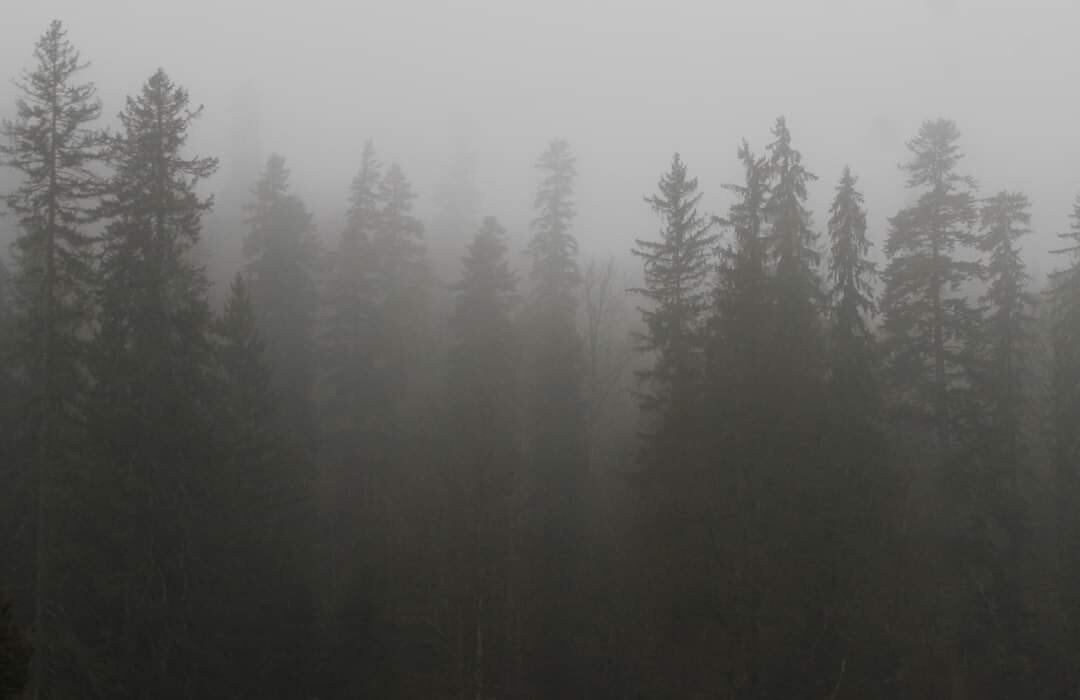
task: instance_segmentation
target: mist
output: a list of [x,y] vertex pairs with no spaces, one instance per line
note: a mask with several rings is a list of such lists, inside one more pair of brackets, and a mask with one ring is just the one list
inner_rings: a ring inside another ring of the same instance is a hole
[[772,698],[1073,698],[1080,678],[1080,167],[1077,4],[1007,0],[779,0],[764,3],[469,0],[336,3],[14,0],[0,27],[0,490],[0,698]]

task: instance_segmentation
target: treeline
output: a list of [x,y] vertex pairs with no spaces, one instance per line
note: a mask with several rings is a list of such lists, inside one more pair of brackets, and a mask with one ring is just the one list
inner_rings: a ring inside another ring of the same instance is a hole
[[805,202],[815,180],[780,117],[764,150],[738,147],[743,180],[723,186],[733,201],[724,217],[699,211],[701,191],[678,154],[644,203],[659,217],[660,233],[637,240],[640,318],[630,321],[614,265],[580,265],[574,229],[576,160],[567,142],[554,140],[539,157],[527,276],[512,270],[506,230],[491,216],[478,221],[449,294],[431,269],[409,179],[367,144],[348,192],[346,225],[324,246],[280,156],[271,156],[251,191],[241,268],[220,311],[210,305],[208,280],[195,254],[212,200],[199,194],[218,161],[189,153],[187,131],[203,110],[160,69],[127,99],[114,132],[98,128],[102,109],[78,52],[55,21],[36,44],[33,66],[19,77],[14,117],[3,124],[2,160],[20,179],[4,201],[19,230],[9,267],[0,265],[0,587],[0,696],[27,687],[32,697],[529,698],[1075,698],[1080,669],[1080,197],[1048,285],[1029,280],[1019,251],[1030,230],[1030,202],[1020,191],[981,196],[964,170],[958,127],[946,119],[926,121],[908,145],[911,203],[889,219],[883,270],[871,262],[865,203],[850,169],[840,173],[822,239]]

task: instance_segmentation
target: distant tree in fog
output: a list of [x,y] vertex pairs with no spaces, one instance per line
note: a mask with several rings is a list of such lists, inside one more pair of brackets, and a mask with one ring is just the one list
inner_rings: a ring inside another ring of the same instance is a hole
[[270,156],[253,192],[254,198],[247,207],[250,230],[244,240],[245,271],[273,376],[273,383],[286,405],[286,412],[299,433],[309,440],[313,429],[310,403],[314,369],[314,333],[319,301],[316,274],[319,251],[310,214],[299,197],[290,192],[289,173],[282,156],[275,154]]

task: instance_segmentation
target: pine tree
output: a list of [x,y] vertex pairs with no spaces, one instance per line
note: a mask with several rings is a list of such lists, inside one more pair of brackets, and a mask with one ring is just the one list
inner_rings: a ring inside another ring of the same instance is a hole
[[889,636],[868,620],[886,585],[895,559],[890,528],[896,489],[881,413],[878,379],[878,349],[870,322],[876,311],[874,292],[876,265],[868,257],[871,245],[867,237],[867,215],[855,175],[845,166],[837,185],[828,223],[830,241],[829,280],[830,315],[826,365],[828,382],[824,411],[829,418],[824,438],[827,460],[817,479],[824,497],[821,504],[828,535],[820,541],[815,557],[827,573],[820,597],[821,608],[841,611],[830,625],[830,643],[832,656],[825,655],[821,671],[827,676],[835,672],[837,659],[846,660],[845,684],[871,688],[889,679],[892,668],[881,660],[896,656]]
[[448,390],[450,412],[447,421],[451,434],[451,456],[448,483],[451,550],[460,633],[465,640],[460,653],[460,691],[467,697],[486,697],[490,688],[506,687],[512,642],[507,594],[510,578],[511,497],[517,468],[516,383],[518,344],[511,314],[516,301],[516,278],[507,261],[506,232],[493,217],[486,217],[469,247],[463,262],[463,279],[454,287],[459,295],[451,321],[452,341]]
[[202,218],[213,202],[198,196],[196,187],[217,169],[216,159],[184,156],[189,127],[202,111],[190,108],[188,93],[159,69],[145,82],[137,96],[129,97],[120,118],[122,132],[112,140],[110,161],[115,171],[101,209],[109,220],[103,238],[100,329],[95,339],[94,366],[96,383],[91,401],[91,430],[96,440],[101,501],[90,503],[96,517],[110,524],[108,531],[91,530],[119,585],[102,592],[115,606],[105,619],[117,619],[117,629],[108,629],[106,656],[111,662],[112,694],[168,697],[198,680],[192,652],[194,605],[201,584],[198,554],[206,541],[200,512],[214,454],[211,421],[213,350],[209,340],[211,317],[207,300],[208,283],[190,255],[200,235]]
[[900,395],[914,406],[929,412],[940,452],[949,448],[962,422],[973,349],[972,343],[979,317],[964,296],[964,286],[979,277],[979,264],[954,258],[957,249],[974,244],[971,229],[977,217],[972,191],[975,181],[955,171],[962,157],[957,142],[960,133],[953,121],[942,119],[923,123],[917,136],[907,144],[913,158],[902,167],[908,174],[908,188],[925,188],[915,205],[902,209],[891,220],[885,251],[889,259],[882,302],[889,366]]
[[540,303],[560,307],[573,304],[573,292],[582,281],[576,259],[578,248],[577,242],[569,229],[576,212],[573,201],[573,182],[576,175],[576,161],[566,141],[558,140],[552,142],[538,160],[536,166],[544,175],[534,201],[537,216],[533,221],[534,234],[529,244],[529,252],[533,262],[533,277],[536,288],[534,293]]
[[388,444],[387,424],[391,395],[380,362],[380,298],[377,287],[378,266],[375,257],[374,241],[380,230],[383,203],[380,188],[383,172],[371,140],[365,143],[359,169],[350,184],[346,221],[330,261],[322,342],[320,393],[325,396],[321,416],[325,445],[322,480],[328,502],[322,515],[326,590],[326,642],[338,680],[327,680],[330,685],[340,685],[351,674],[355,653],[348,640],[366,631],[349,621],[352,606],[372,603],[370,571],[378,567],[379,538],[377,532],[387,525],[380,515],[386,488],[381,478]]
[[732,240],[721,248],[715,296],[716,307],[713,315],[710,354],[710,372],[714,379],[721,377],[742,376],[748,379],[751,366],[760,363],[767,345],[768,311],[767,291],[768,278],[765,235],[766,204],[771,196],[767,161],[751,152],[749,145],[744,139],[738,150],[738,157],[744,169],[744,184],[724,184],[724,189],[734,194],[736,198],[726,218],[719,218],[715,221],[732,232]]
[[820,285],[816,269],[821,259],[815,247],[817,235],[811,228],[810,215],[805,206],[808,184],[818,179],[802,165],[801,153],[792,146],[790,133],[784,117],[778,117],[772,130],[775,140],[766,147],[769,171],[772,184],[764,209],[770,228],[766,241],[770,257],[775,266],[773,284],[775,291],[777,340],[775,348],[783,355],[779,361],[785,371],[796,369],[793,365],[814,359],[808,352],[816,345],[816,308],[821,296]]
[[[528,250],[532,260],[532,294],[525,310],[525,340],[529,355],[525,359],[525,405],[529,429],[527,441],[527,527],[532,571],[525,575],[535,587],[523,626],[529,630],[529,682],[544,695],[559,696],[581,693],[584,681],[577,646],[580,642],[581,606],[570,592],[583,589],[580,574],[584,542],[584,497],[587,454],[583,403],[584,347],[576,326],[576,293],[581,281],[576,259],[577,243],[570,230],[574,214],[573,191],[576,163],[566,141],[553,141],[535,164],[542,177],[535,200],[536,215]],[[557,616],[547,612],[557,607]]]
[[704,315],[709,305],[706,283],[710,269],[711,253],[718,236],[709,234],[712,224],[698,213],[697,205],[703,195],[697,191],[697,178],[688,178],[686,166],[676,153],[669,170],[659,181],[659,193],[644,199],[664,222],[659,241],[636,240],[635,254],[643,259],[645,287],[635,290],[651,303],[651,307],[640,310],[647,329],[641,336],[639,350],[657,354],[654,366],[637,374],[648,387],[641,395],[642,408],[661,413],[662,425],[679,429],[685,427],[699,411],[704,361]]
[[829,376],[833,394],[849,417],[858,419],[872,414],[877,404],[877,388],[873,370],[874,360],[873,338],[868,323],[869,317],[876,311],[873,296],[875,264],[867,258],[870,246],[867,236],[867,216],[863,204],[863,194],[856,189],[857,179],[846,166],[836,188],[836,194],[831,206],[828,227],[831,244],[830,267],[832,314]]
[[82,229],[95,219],[93,202],[99,183],[91,168],[101,159],[102,134],[90,127],[102,113],[94,84],[79,80],[87,67],[59,21],[53,21],[34,47],[35,68],[23,72],[17,82],[16,120],[4,122],[1,132],[7,141],[0,149],[4,164],[22,174],[22,183],[4,198],[8,208],[18,219],[19,233],[14,246],[18,328],[13,349],[14,363],[24,370],[29,381],[25,407],[35,486],[34,644],[36,651],[31,690],[34,698],[46,693],[52,643],[48,621],[49,591],[51,481],[71,463],[72,437],[78,430],[80,401],[85,387],[85,332],[92,313],[89,291],[93,284],[93,238]]
[[272,369],[275,389],[280,395],[296,434],[302,442],[311,439],[313,428],[310,410],[310,398],[313,379],[314,327],[318,303],[318,293],[315,280],[318,246],[310,216],[301,200],[289,192],[289,172],[281,155],[272,154],[253,191],[254,199],[247,207],[250,230],[244,241],[243,251],[247,261],[245,270],[259,321],[260,333],[267,345],[267,358]]
[[380,364],[387,397],[400,397],[412,379],[410,369],[416,359],[426,319],[429,280],[423,241],[424,228],[422,222],[412,213],[416,196],[401,167],[395,163],[390,166],[379,182],[378,191],[379,210],[370,248],[375,271],[374,284],[377,303],[377,329],[376,362]]
[[372,355],[375,327],[375,302],[373,285],[376,268],[373,258],[372,242],[379,222],[380,211],[379,186],[382,171],[370,139],[365,145],[359,170],[351,183],[346,223],[332,259],[328,298],[328,314],[324,335],[324,353],[325,379],[330,393],[327,410],[334,425],[328,429],[351,447],[343,448],[350,452],[360,448],[372,414],[380,403],[373,375]]

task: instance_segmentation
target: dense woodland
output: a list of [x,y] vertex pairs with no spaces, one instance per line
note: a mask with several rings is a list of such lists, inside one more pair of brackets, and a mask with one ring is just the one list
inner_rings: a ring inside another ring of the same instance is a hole
[[[731,207],[720,217],[700,210],[700,184],[677,153],[651,194],[627,193],[627,203],[656,212],[657,228],[628,234],[638,270],[579,260],[574,215],[577,159],[565,140],[537,149],[535,209],[527,251],[515,251],[496,218],[447,215],[434,229],[457,228],[472,237],[448,279],[435,269],[408,175],[369,141],[342,193],[349,211],[343,229],[316,235],[312,214],[291,187],[286,159],[272,155],[249,190],[241,266],[219,305],[201,255],[203,226],[215,203],[203,190],[219,162],[188,147],[188,131],[204,110],[161,69],[137,88],[107,130],[89,68],[57,21],[40,37],[3,124],[2,162],[19,180],[3,201],[19,236],[0,269],[0,696],[44,698],[1076,698],[1080,684],[1080,197],[1048,280],[1030,279],[1021,255],[1032,206],[1023,191],[982,192],[965,168],[962,134],[949,119],[927,119],[907,144],[908,205],[887,220],[884,267],[872,263],[866,209],[855,172],[814,173],[782,116],[765,146],[737,145],[743,179],[723,185]],[[810,187],[835,188],[831,208],[814,219],[806,204]]]

